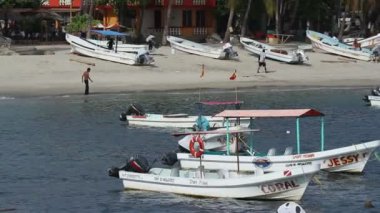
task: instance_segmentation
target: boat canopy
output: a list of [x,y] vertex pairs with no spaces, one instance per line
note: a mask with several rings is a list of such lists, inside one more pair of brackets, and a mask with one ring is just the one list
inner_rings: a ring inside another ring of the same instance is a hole
[[324,116],[324,114],[316,110],[312,109],[275,109],[271,110],[225,110],[215,115],[214,117],[237,118],[259,118],[259,117],[263,118],[268,117],[266,118],[279,117],[319,117]]
[[105,30],[91,30],[91,32],[97,33],[102,35],[105,36],[129,36],[129,34],[125,33],[115,32],[117,31]]

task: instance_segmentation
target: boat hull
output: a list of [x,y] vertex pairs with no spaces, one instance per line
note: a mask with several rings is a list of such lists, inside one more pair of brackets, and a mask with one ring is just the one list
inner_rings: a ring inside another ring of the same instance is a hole
[[368,97],[368,101],[369,101],[371,106],[380,106],[380,96],[373,96],[369,95]]
[[[342,43],[336,42],[335,41],[336,45],[329,44],[328,42],[331,42],[331,38],[325,35],[315,32],[307,30],[307,37],[311,40],[313,48],[317,48],[333,54],[339,55],[343,56],[360,60],[369,61],[371,60],[371,52],[369,51],[364,52],[364,51],[352,49],[351,47]],[[324,42],[324,39],[326,39],[326,42]]]
[[150,173],[144,174],[125,171],[119,171],[119,177],[123,182],[124,189],[132,189],[152,191],[172,193],[194,196],[205,197],[231,198],[244,199],[280,200],[300,200],[302,197],[313,175],[319,171],[319,166],[313,166],[293,168],[289,170],[267,174],[255,175],[242,175],[237,174],[233,177],[224,178],[222,177],[209,178],[205,177],[186,177],[166,176]]
[[224,58],[225,54],[222,48],[216,48],[208,47],[208,46],[193,42],[183,39],[171,36],[167,36],[167,40],[170,44],[172,48],[185,52],[189,53],[203,56],[217,59],[221,59]]
[[[239,161],[239,169],[242,171],[250,171],[254,170],[258,167],[262,168],[265,172],[270,172],[282,170],[302,165],[314,165],[321,164],[321,169],[330,172],[338,172],[361,173],[363,170],[370,156],[375,149],[380,146],[380,140],[378,140],[369,142],[330,150],[324,151],[293,155],[269,156],[257,157],[259,156],[251,156],[221,155],[204,154],[202,157],[202,165],[207,169],[223,169],[237,170],[237,158]],[[195,168],[199,166],[199,159],[195,158],[190,153],[178,153],[177,156],[182,168]]]
[[[246,50],[254,54],[259,55],[262,51],[264,48],[266,51],[266,57],[272,59],[292,64],[301,64],[308,60],[307,59],[307,58],[302,50],[284,50],[278,49],[266,44],[258,42],[254,40],[247,38],[241,37],[239,42],[243,45]],[[288,54],[283,54],[279,52],[285,52]],[[280,50],[277,53],[276,50]]]
[[[194,116],[178,117],[179,118],[173,117],[165,117],[164,115],[160,114],[147,114],[143,116],[127,116],[128,124],[131,125],[141,126],[158,127],[181,128],[193,128],[196,123],[198,116]],[[225,126],[224,124],[224,120],[223,118],[219,118],[208,116],[202,116],[207,119],[210,125],[210,127],[221,127]],[[231,122],[230,126],[231,125],[235,125],[235,122]],[[244,120],[240,121],[244,124]]]
[[[100,59],[119,63],[131,65],[136,65],[141,63],[138,63],[138,58],[136,53],[116,52],[112,50],[109,50],[101,46],[96,45],[84,39],[79,38],[79,37],[68,34],[66,34],[66,39],[68,43],[70,43],[73,52],[83,55]],[[153,63],[153,60],[147,60],[146,63],[147,64]]]

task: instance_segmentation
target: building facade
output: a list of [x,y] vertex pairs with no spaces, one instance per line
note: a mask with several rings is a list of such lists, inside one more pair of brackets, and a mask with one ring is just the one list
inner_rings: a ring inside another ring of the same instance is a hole
[[[192,39],[205,38],[209,35],[215,33],[216,23],[213,12],[216,7],[216,0],[173,0],[171,15],[169,25],[169,35],[179,36]],[[140,26],[139,22],[141,22],[141,32],[144,36],[151,34],[158,35],[162,34],[166,19],[169,4],[169,0],[150,0],[143,11],[142,5],[128,3],[127,8],[130,10],[134,10],[135,17],[129,19],[133,28],[137,28]]]
[[74,16],[80,12],[82,3],[82,0],[46,0],[42,5],[42,9],[44,9],[48,10],[52,12],[56,12],[57,14],[61,15],[63,19],[63,23],[69,23],[72,16]]

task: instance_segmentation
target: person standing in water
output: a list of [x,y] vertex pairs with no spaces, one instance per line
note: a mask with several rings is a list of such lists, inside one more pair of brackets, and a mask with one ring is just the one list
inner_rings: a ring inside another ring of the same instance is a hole
[[257,71],[258,74],[259,72],[260,68],[262,65],[265,69],[265,73],[267,73],[266,65],[265,58],[266,60],[266,56],[265,49],[263,49],[259,56],[258,60],[259,59],[258,64],[259,62],[259,65]]
[[88,69],[82,74],[82,84],[84,81],[85,85],[85,95],[88,95],[89,93],[89,81],[93,82],[91,78],[90,77],[90,73],[91,69],[90,68],[86,68]]

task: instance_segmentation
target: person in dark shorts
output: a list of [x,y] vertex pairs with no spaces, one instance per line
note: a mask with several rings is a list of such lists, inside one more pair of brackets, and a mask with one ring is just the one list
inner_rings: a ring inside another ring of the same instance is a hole
[[265,73],[267,73],[266,62],[265,63],[266,56],[265,49],[263,49],[259,56],[258,60],[259,59],[258,64],[259,62],[259,65],[257,71],[258,74],[261,66],[263,66],[265,69]]
[[89,93],[89,81],[93,82],[91,78],[90,77],[90,70],[92,69],[88,68],[87,69],[82,75],[82,84],[84,81],[85,85],[85,95],[88,95]]

